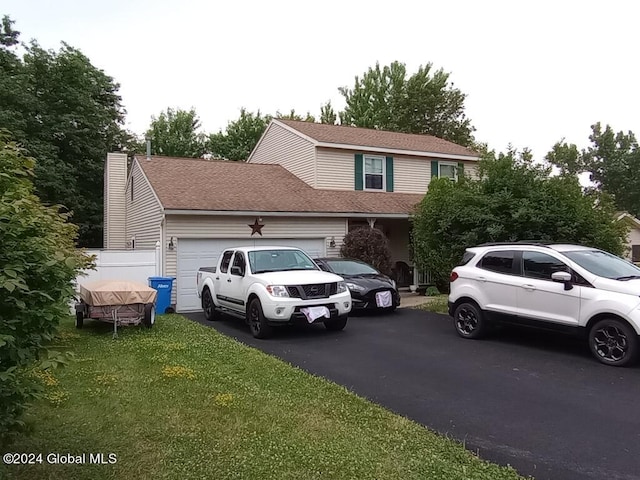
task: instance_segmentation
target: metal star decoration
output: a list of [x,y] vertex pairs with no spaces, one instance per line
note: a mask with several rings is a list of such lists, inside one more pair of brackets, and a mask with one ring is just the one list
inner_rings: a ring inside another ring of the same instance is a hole
[[262,236],[262,232],[261,231],[264,226],[264,224],[260,224],[258,220],[258,218],[256,218],[253,224],[248,224],[248,226],[252,229],[251,236],[252,236],[256,233],[257,233],[261,236]]

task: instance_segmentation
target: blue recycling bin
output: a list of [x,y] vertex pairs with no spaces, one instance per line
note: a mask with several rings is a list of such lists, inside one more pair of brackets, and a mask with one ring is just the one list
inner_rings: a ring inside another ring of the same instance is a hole
[[173,282],[176,279],[172,277],[161,277],[149,277],[148,279],[150,287],[154,288],[157,292],[156,307],[156,311],[158,314],[162,314],[166,313],[171,304],[171,298]]

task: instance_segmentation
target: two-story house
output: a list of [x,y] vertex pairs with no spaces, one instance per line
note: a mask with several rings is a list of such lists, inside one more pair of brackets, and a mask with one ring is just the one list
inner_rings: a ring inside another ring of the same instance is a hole
[[196,293],[196,273],[199,267],[213,265],[222,251],[231,246],[269,244],[298,246],[314,256],[338,255],[344,237],[349,230],[363,226],[381,228],[389,239],[394,261],[401,265],[411,265],[409,249],[410,217],[427,190],[430,179],[437,176],[455,179],[460,171],[474,175],[478,156],[468,149],[435,137],[286,120],[273,120],[246,162],[139,156],[134,158],[128,173],[126,154],[108,154],[105,170],[105,248],[152,248],[160,241],[163,275],[176,277],[172,300],[178,312],[201,309]]

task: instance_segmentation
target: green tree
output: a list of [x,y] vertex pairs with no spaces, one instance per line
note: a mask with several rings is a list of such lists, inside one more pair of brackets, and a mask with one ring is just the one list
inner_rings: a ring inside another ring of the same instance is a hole
[[326,101],[328,102],[322,105],[321,104],[320,123],[325,124],[335,125],[337,122],[337,115],[334,110],[332,106],[330,101]]
[[284,114],[279,111],[277,111],[274,117],[275,118],[310,122],[315,122],[315,117],[308,111],[305,117],[303,117],[295,112],[295,109],[291,109],[289,113]]
[[615,132],[608,124],[603,130],[600,122],[591,126],[592,132],[589,138],[591,145],[580,152],[575,144],[568,144],[562,141],[556,144],[546,157],[548,161],[559,168],[562,172],[573,175],[588,172],[596,190],[612,195],[619,210],[627,211],[636,216],[640,215],[640,153],[638,142],[633,132]]
[[449,81],[449,74],[440,69],[433,72],[431,63],[419,67],[418,71],[409,77],[404,63],[394,62],[387,66],[381,67],[378,63],[361,77],[356,76],[353,88],[342,87],[338,89],[346,101],[346,107],[340,114],[341,124],[369,128],[419,134],[430,134],[466,146],[471,146],[474,141],[473,135],[474,129],[464,112],[464,103],[466,96]]
[[19,58],[16,49],[19,32],[12,30],[12,21],[5,16],[0,29],[0,127],[11,131],[13,138],[26,148],[29,153],[38,159],[34,181],[38,195],[45,203],[62,205],[72,213],[71,220],[80,227],[79,243],[84,246],[102,247],[103,193],[103,175],[106,152],[121,148],[126,133],[122,128],[125,113],[118,92],[119,86],[113,79],[97,68],[78,50],[64,43],[59,51],[44,50],[34,41],[24,46],[24,54]]
[[414,219],[413,248],[417,263],[421,268],[431,271],[439,288],[446,288],[450,271],[460,260],[465,249],[483,242],[528,240],[555,241],[581,244],[604,249],[618,255],[622,254],[627,227],[620,222],[614,222],[615,207],[610,197],[602,192],[592,191],[584,194],[577,178],[571,175],[549,176],[550,167],[534,164],[528,151],[521,153],[512,150],[495,156],[495,152],[490,152],[480,161],[479,180],[462,176],[457,183],[445,178],[432,180],[427,193],[418,208]]
[[16,143],[8,141],[8,131],[0,132],[0,236],[2,243],[0,254],[0,436],[1,438],[21,424],[20,417],[28,402],[34,395],[34,386],[25,371],[41,356],[45,344],[52,339],[60,319],[69,317],[69,302],[74,292],[73,282],[82,268],[88,267],[89,259],[75,247],[77,227],[67,221],[67,215],[60,214],[57,206],[45,207],[34,193],[34,187],[32,181],[35,163],[34,159],[26,156]]
[[237,120],[228,123],[225,132],[220,131],[209,136],[208,147],[209,152],[215,157],[236,161],[245,161],[261,137],[272,118],[270,115],[263,116],[259,110],[256,114],[247,111],[241,107],[240,116]]
[[186,110],[167,108],[166,111],[161,112],[158,117],[152,117],[151,125],[146,133],[146,138],[151,140],[151,153],[155,155],[200,158],[206,152],[206,136],[199,132],[201,123],[195,109]]

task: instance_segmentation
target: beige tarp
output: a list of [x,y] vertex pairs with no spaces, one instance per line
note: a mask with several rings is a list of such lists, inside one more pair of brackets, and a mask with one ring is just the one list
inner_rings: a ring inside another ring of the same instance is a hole
[[130,281],[112,280],[102,280],[80,285],[80,294],[85,303],[92,306],[121,305],[135,304],[140,303],[145,304],[155,302],[157,293],[156,290],[142,283]]

